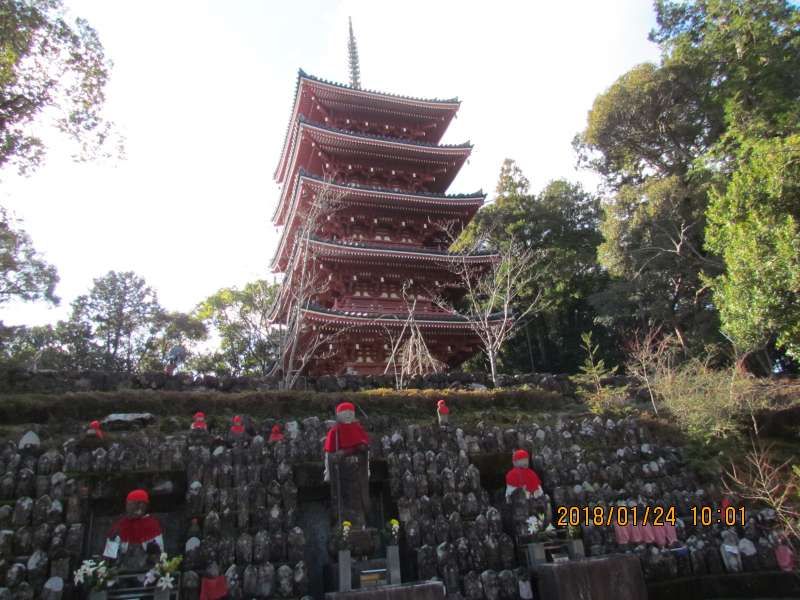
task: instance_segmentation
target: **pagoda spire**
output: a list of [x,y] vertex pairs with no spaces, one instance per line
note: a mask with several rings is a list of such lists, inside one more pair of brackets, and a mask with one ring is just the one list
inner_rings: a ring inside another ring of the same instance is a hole
[[360,70],[358,52],[357,46],[353,30],[352,19],[353,18],[349,17],[349,31],[348,50],[350,79],[350,84],[353,89],[361,89],[360,78]]

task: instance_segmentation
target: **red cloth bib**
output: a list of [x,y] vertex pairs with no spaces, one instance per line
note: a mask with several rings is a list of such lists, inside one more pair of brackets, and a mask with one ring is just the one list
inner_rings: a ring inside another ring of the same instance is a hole
[[284,440],[284,434],[280,432],[275,432],[271,433],[268,441],[271,442],[275,442]]
[[213,578],[209,578],[205,577],[201,579],[200,600],[218,600],[225,597],[228,593],[228,588],[227,581],[224,575]]
[[329,453],[353,448],[361,444],[369,445],[369,440],[368,435],[359,422],[354,422],[349,424],[339,423],[336,424],[328,431],[324,445],[324,451]]
[[146,515],[139,519],[133,519],[126,516],[118,520],[112,527],[109,537],[113,537],[118,534],[122,543],[138,544],[142,544],[154,539],[162,534],[162,529],[158,520],[154,517],[150,515]]
[[533,492],[541,486],[541,481],[537,474],[530,468],[514,467],[506,474],[506,481],[507,485],[519,488],[519,487],[523,487],[529,492]]
[[241,434],[245,432],[245,427],[242,425],[232,425],[230,429],[230,432],[236,434]]
[[207,430],[207,424],[204,420],[200,422],[193,422],[191,425],[191,429],[200,429]]

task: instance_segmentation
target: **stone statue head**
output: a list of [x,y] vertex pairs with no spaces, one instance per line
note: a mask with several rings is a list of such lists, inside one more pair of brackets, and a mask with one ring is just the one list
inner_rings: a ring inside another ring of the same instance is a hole
[[104,435],[101,427],[101,423],[97,420],[93,420],[89,425],[86,431],[87,436],[95,437],[99,439],[103,439]]
[[336,408],[336,419],[338,423],[348,424],[352,423],[355,419],[355,408],[353,404],[349,402],[341,402]]
[[530,462],[530,455],[526,450],[522,449],[517,449],[513,454],[512,458],[512,462],[514,467],[525,468],[529,468]]
[[148,513],[149,495],[145,490],[138,489],[128,493],[126,500],[126,516],[133,519],[138,519],[143,517]]

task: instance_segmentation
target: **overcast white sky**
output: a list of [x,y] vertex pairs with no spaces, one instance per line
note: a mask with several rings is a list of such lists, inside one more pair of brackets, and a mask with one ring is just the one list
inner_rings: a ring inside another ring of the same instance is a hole
[[66,317],[72,299],[90,288],[93,279],[110,270],[134,270],[157,290],[161,303],[168,309],[188,311],[216,289],[266,277],[277,234],[269,219],[279,191],[272,178],[287,126],[298,68],[330,80],[347,81],[347,17],[352,14],[360,55],[363,88],[426,97],[459,97],[464,102],[443,143],[474,142],[474,153],[449,191],[493,190],[501,162],[506,156],[516,159],[537,190],[554,178],[577,179],[592,189],[597,182],[589,173],[576,171],[571,139],[582,128],[594,97],[633,65],[657,58],[657,49],[645,39],[655,20],[649,0],[530,0],[510,2],[344,0],[340,1],[65,0],[73,15],[85,17],[97,30],[114,65],[108,97],[108,113],[126,137],[127,160],[116,165],[71,163],[66,149],[52,147],[46,166],[25,179],[3,172],[0,201],[22,219],[36,246],[59,270],[61,307],[49,308],[43,304],[13,304],[0,309],[0,319],[7,324],[44,323]]

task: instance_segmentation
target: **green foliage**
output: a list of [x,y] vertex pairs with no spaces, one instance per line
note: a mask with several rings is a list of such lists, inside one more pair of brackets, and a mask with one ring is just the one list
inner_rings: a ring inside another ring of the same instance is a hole
[[768,405],[769,398],[760,391],[755,383],[734,369],[719,369],[710,367],[707,361],[695,357],[678,366],[661,370],[652,381],[653,388],[662,405],[666,408],[679,427],[693,439],[706,443],[719,439],[738,438],[746,431],[746,425],[758,410]]
[[139,361],[139,370],[160,370],[164,367],[167,355],[171,348],[178,346],[186,347],[194,342],[205,340],[209,334],[205,323],[194,315],[177,312],[158,311],[154,315],[150,325],[150,334],[144,346],[144,352]]
[[583,190],[580,185],[561,180],[552,181],[538,194],[529,193],[529,182],[514,161],[506,159],[502,166],[497,188],[497,199],[478,213],[456,244],[472,248],[480,238],[501,249],[514,244],[535,253],[536,259],[531,266],[533,272],[518,301],[521,308],[535,301],[541,305],[522,325],[517,335],[508,341],[500,358],[505,370],[562,372],[576,369],[580,333],[592,325],[595,314],[588,302],[588,297],[600,289],[606,277],[597,268],[596,249],[601,240],[598,228],[600,213],[599,200]]
[[7,367],[27,368],[32,370],[45,369],[59,370],[69,367],[68,359],[61,345],[57,330],[52,325],[38,326],[32,326],[4,327],[0,324],[0,363]]
[[71,22],[66,18],[61,0],[0,0],[0,168],[14,163],[22,173],[40,165],[45,152],[44,144],[37,132],[37,126],[45,120],[80,144],[79,158],[88,158],[100,154],[108,146],[111,126],[101,114],[110,65],[97,34],[85,20],[77,19]]
[[[599,257],[613,279],[607,290],[593,298],[605,324],[623,328],[667,327],[685,350],[699,350],[716,339],[718,308],[722,311],[723,328],[739,345],[748,346],[780,334],[772,327],[756,332],[770,321],[787,321],[774,305],[752,309],[756,286],[762,290],[791,288],[788,257],[791,234],[784,226],[769,244],[754,243],[759,236],[754,225],[746,235],[727,208],[736,202],[723,200],[730,173],[747,165],[755,142],[796,132],[800,108],[800,12],[795,4],[780,0],[705,0],[701,2],[656,1],[657,28],[650,35],[663,51],[660,63],[635,66],[595,100],[586,128],[574,141],[582,162],[602,174],[611,195],[606,204]],[[785,273],[774,276],[778,281],[742,287],[748,262],[752,274],[758,265],[775,261],[781,262]],[[733,194],[742,199],[745,180],[758,187],[769,179],[742,172]],[[756,313],[749,324],[740,324],[751,316],[741,317],[747,309]],[[775,224],[757,218],[764,230]],[[706,238],[725,236],[725,243]]]
[[210,428],[222,428],[231,422],[229,416],[242,413],[257,417],[272,418],[333,415],[337,404],[342,401],[353,401],[370,416],[394,416],[406,418],[415,415],[432,423],[436,420],[435,406],[438,399],[445,398],[453,414],[465,419],[496,418],[507,413],[515,419],[525,413],[563,409],[566,400],[559,394],[539,389],[525,390],[504,389],[480,391],[440,390],[402,390],[385,389],[360,392],[325,393],[294,391],[227,393],[219,392],[178,392],[143,390],[123,390],[112,392],[90,392],[59,394],[3,394],[0,398],[0,423],[7,425],[23,423],[46,423],[52,420],[75,419],[85,423],[86,414],[104,414],[108,412],[148,412],[161,416],[175,415],[188,419],[197,409],[206,412]]
[[269,314],[279,289],[278,284],[270,284],[262,279],[247,284],[242,288],[223,288],[202,302],[195,311],[196,317],[215,330],[220,339],[220,351],[199,357],[191,366],[197,370],[203,372],[229,373],[234,375],[249,374],[267,375],[275,363],[279,348],[278,333],[269,327]]
[[139,359],[145,349],[152,323],[161,310],[155,293],[142,278],[131,272],[121,272],[109,271],[105,276],[96,279],[88,295],[79,296],[72,304],[72,314],[67,327],[77,333],[73,340],[76,355],[84,355],[89,363],[96,362],[105,370],[134,371],[138,366]]
[[714,192],[709,210],[708,246],[723,256],[727,268],[725,273],[712,281],[715,302],[719,308],[723,329],[741,352],[749,352],[763,348],[774,342],[795,360],[800,360],[800,241],[800,202],[800,133],[782,138],[756,139],[749,141],[730,183],[723,192]]
[[0,305],[14,299],[25,301],[43,300],[57,305],[59,301],[55,294],[55,287],[59,280],[55,267],[47,263],[36,251],[29,236],[9,214],[4,208],[0,207]]
[[593,412],[597,413],[616,412],[620,410],[625,400],[627,391],[626,387],[612,387],[603,382],[617,373],[618,365],[611,368],[606,366],[605,361],[600,356],[600,348],[592,341],[592,332],[585,332],[581,336],[584,351],[586,356],[578,374],[571,377],[572,381],[578,385],[578,394],[586,403]]

